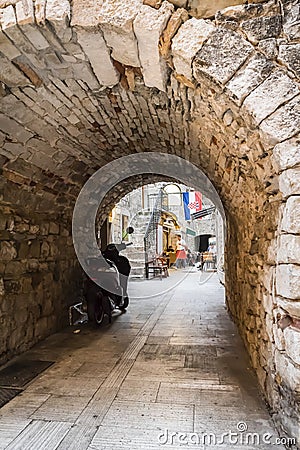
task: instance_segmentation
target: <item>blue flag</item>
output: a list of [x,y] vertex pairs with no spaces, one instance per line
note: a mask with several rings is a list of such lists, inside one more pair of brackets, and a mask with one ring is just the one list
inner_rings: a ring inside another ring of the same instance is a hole
[[184,192],[183,195],[184,212],[185,216],[185,220],[191,220],[190,208],[188,206],[190,202],[189,201],[189,192]]

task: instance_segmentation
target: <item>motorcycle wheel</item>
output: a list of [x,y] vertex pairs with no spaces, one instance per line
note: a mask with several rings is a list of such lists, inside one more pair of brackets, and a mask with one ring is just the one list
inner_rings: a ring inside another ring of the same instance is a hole
[[123,301],[120,307],[120,310],[125,311],[127,308],[129,304],[129,299],[128,297],[124,297],[123,300]]
[[99,293],[95,296],[97,297],[92,300],[94,301],[88,301],[87,306],[87,311],[89,320],[93,323],[98,326],[103,322],[104,316],[104,310],[102,302],[103,294]]

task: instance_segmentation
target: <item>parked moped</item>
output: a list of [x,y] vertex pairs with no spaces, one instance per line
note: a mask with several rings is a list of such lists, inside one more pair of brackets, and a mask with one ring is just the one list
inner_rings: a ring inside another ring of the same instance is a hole
[[[131,268],[128,258],[119,254],[124,249],[133,243],[122,243],[118,244],[109,244],[106,249],[102,252],[103,258],[88,258],[87,265],[89,269],[89,276],[86,282],[86,297],[88,320],[99,326],[103,321],[104,317],[107,316],[110,323],[112,319],[112,313],[116,308],[124,312],[129,304],[129,300],[127,291],[128,279]],[[127,234],[131,234],[134,231],[132,227],[127,228]]]

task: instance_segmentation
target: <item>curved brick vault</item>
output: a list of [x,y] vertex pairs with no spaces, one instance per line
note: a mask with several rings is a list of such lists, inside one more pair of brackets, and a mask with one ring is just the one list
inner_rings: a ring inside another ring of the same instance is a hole
[[[238,325],[266,396],[288,433],[297,435],[300,391],[300,265],[300,225],[299,168],[300,164],[299,57],[300,42],[299,5],[298,0],[284,0],[232,6],[217,12],[197,1],[165,1],[119,0],[112,1],[48,0],[0,1],[0,139],[2,175],[1,179],[0,256],[1,359],[5,360],[66,323],[67,302],[74,299],[78,269],[70,235],[72,210],[77,195],[87,178],[104,164],[126,154],[147,151],[173,153],[191,162],[203,170],[214,185],[224,205],[228,227],[226,250],[227,284],[227,301],[231,314]],[[145,178],[140,175],[113,192],[111,204],[129,190],[157,178],[154,174]],[[221,7],[242,2],[219,0]]]

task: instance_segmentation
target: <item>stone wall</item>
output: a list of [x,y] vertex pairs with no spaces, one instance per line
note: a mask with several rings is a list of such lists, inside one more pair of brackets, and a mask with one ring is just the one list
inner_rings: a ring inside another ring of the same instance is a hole
[[[1,324],[0,341],[0,365],[15,354],[26,350],[34,343],[65,326],[68,319],[68,305],[73,303],[80,289],[79,266],[74,252],[69,219],[49,213],[39,213],[30,210],[27,214],[15,204],[22,200],[22,191],[11,185],[10,190],[14,197],[16,203],[8,205],[1,200],[0,227],[0,320]],[[6,191],[2,184],[1,193]]]
[[[295,435],[300,386],[300,366],[298,348],[300,332],[299,211],[300,120],[299,107],[299,5],[297,0],[286,0],[236,5],[219,3],[225,10],[201,13],[200,2],[157,1],[127,0],[84,2],[80,1],[26,0],[0,2],[0,145],[5,177],[9,180],[3,190],[3,205],[23,219],[29,220],[46,202],[52,212],[67,214],[69,228],[72,207],[81,186],[96,169],[122,156],[145,151],[173,153],[201,168],[213,183],[223,203],[227,218],[227,304],[234,319],[238,324],[264,392],[286,431]],[[112,205],[129,190],[139,186],[141,179],[137,177],[132,183],[114,191],[108,204]],[[15,209],[14,193],[16,189],[20,198]],[[285,414],[286,405],[290,405],[289,415]],[[176,172],[169,176],[176,179]]]

